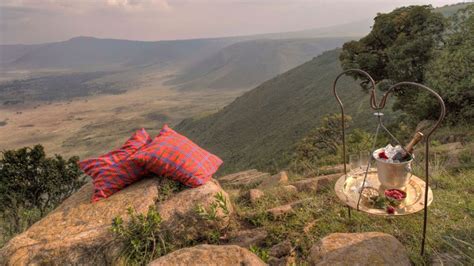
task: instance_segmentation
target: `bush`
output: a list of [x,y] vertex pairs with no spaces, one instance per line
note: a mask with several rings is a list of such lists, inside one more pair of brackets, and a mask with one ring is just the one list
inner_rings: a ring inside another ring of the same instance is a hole
[[158,187],[159,190],[158,195],[157,202],[162,202],[167,200],[173,195],[188,188],[188,187],[184,185],[177,181],[172,180],[167,178],[159,177],[160,179],[160,184]]
[[[230,228],[230,220],[225,222],[224,226],[221,227],[223,219],[229,218],[230,214],[230,208],[226,198],[223,193],[215,193],[213,202],[207,208],[198,204],[192,214],[183,221],[163,221],[155,206],[150,206],[146,214],[140,214],[132,209],[128,209],[129,221],[125,222],[121,217],[114,217],[112,224],[112,230],[116,239],[124,244],[121,256],[125,261],[126,265],[145,265],[157,258],[178,249],[203,243],[212,244],[219,244],[222,237],[227,235],[227,233]],[[172,184],[172,182],[165,182],[165,184]],[[172,223],[173,229],[169,228]]]
[[250,246],[249,250],[256,255],[263,261],[266,263],[267,263],[270,257],[268,251],[265,249],[261,248],[257,246],[252,246],[254,245]]
[[150,206],[147,214],[137,214],[136,211],[130,208],[128,212],[130,219],[129,223],[124,224],[122,217],[115,217],[112,224],[112,231],[118,239],[123,241],[124,245],[122,252],[127,265],[145,265],[155,258],[162,256],[172,250],[168,243],[167,238],[161,230],[162,219],[160,215],[156,210],[154,206]]
[[222,236],[226,235],[230,225],[230,218],[229,220],[230,212],[229,207],[226,198],[222,192],[218,192],[218,193],[214,195],[214,201],[210,204],[208,209],[204,208],[204,206],[200,204],[196,206],[196,213],[200,218],[201,220],[209,225],[209,228],[201,230],[201,233],[204,237],[206,242],[212,244],[218,244]]
[[85,183],[84,179],[77,164],[78,157],[72,157],[65,161],[59,154],[52,157],[46,157],[44,149],[41,145],[37,145],[32,148],[27,147],[16,150],[9,150],[1,152],[2,156],[0,159],[0,216],[3,221],[2,225],[6,235],[9,236],[19,233],[41,218],[57,206]]
[[[329,114],[322,118],[321,122],[321,126],[310,131],[310,133],[296,144],[296,151],[293,157],[291,165],[291,171],[296,173],[305,175],[310,174],[319,173],[319,166],[332,165],[341,163],[342,154],[341,117],[339,114]],[[358,153],[362,151],[367,151],[371,149],[373,141],[373,135],[361,129],[351,129],[352,119],[349,115],[345,115],[346,149],[347,155],[351,153]],[[384,143],[388,140],[379,135],[378,141]]]

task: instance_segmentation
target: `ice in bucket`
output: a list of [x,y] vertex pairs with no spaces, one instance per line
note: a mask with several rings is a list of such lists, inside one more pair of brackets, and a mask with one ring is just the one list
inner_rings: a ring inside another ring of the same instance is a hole
[[390,144],[385,147],[378,149],[373,152],[373,156],[376,161],[377,171],[378,178],[383,187],[387,189],[397,189],[404,190],[409,181],[412,174],[411,167],[411,163],[414,157],[410,155],[403,157],[400,156],[404,151],[402,147],[398,145],[394,147]]

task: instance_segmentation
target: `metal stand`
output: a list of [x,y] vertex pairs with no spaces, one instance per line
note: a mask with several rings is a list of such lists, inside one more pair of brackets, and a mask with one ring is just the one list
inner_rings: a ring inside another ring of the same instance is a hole
[[[393,138],[399,143],[399,142],[383,124],[381,118],[383,114],[379,112],[386,107],[385,106],[388,97],[395,89],[400,88],[413,87],[427,91],[436,97],[441,107],[441,113],[436,123],[425,135],[425,182],[424,205],[424,213],[423,230],[421,244],[421,255],[424,254],[426,236],[428,199],[429,181],[429,139],[432,134],[439,126],[442,120],[444,119],[446,111],[445,105],[443,99],[432,89],[422,84],[411,82],[402,82],[392,85],[383,95],[379,103],[377,102],[375,80],[366,72],[359,69],[349,69],[339,74],[336,78],[333,84],[333,93],[340,107],[341,113],[341,126],[342,136],[344,173],[347,181],[346,153],[345,134],[345,115],[343,103],[337,93],[336,86],[339,79],[344,75],[351,73],[356,73],[366,77],[371,86],[370,91],[370,107],[374,110],[379,122],[377,127],[374,144],[375,146],[376,139],[380,128],[382,128]],[[367,173],[370,166],[370,159],[365,174],[363,184],[364,184],[367,177]],[[359,199],[357,205],[357,210],[359,210],[360,194],[362,193],[363,187],[359,193]],[[348,205],[348,211],[349,219],[351,216],[351,211]]]

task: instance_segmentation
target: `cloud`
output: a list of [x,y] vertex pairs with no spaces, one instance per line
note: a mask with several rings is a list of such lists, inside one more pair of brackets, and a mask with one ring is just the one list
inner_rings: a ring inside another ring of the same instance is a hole
[[163,10],[169,10],[170,6],[167,0],[106,0],[107,5],[116,7],[131,8],[153,8]]
[[50,9],[65,8],[86,10],[106,8],[118,8],[134,10],[135,9],[152,9],[156,11],[163,10],[161,11],[166,11],[171,8],[168,0],[75,0],[71,1],[59,0],[2,0],[2,6],[11,7],[24,7]]

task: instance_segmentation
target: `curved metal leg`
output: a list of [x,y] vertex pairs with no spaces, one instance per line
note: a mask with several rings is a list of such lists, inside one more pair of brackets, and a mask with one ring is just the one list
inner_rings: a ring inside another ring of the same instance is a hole
[[420,254],[423,256],[424,254],[426,238],[426,234],[428,209],[428,200],[429,180],[429,160],[428,162],[429,156],[429,140],[427,137],[425,147],[425,187],[424,208],[424,213],[423,230],[422,237],[421,250]]

